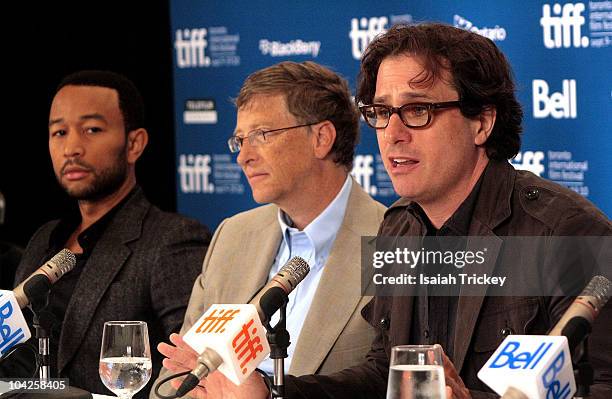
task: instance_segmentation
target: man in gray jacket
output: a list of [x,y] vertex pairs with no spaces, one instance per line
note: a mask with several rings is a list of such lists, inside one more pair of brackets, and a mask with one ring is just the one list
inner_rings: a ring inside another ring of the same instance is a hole
[[[101,382],[98,370],[103,323],[110,320],[142,320],[148,323],[150,342],[153,347],[171,333],[178,331],[184,315],[191,286],[199,271],[210,237],[208,230],[196,221],[162,211],[148,202],[136,181],[135,167],[148,142],[148,134],[144,126],[144,107],[142,99],[133,83],[119,74],[103,71],[81,71],[68,76],[60,83],[52,103],[49,118],[49,153],[58,182],[71,198],[76,200],[78,207],[61,219],[47,223],[36,232],[28,244],[16,273],[16,284],[20,282],[64,247],[76,254],[76,267],[52,286],[48,310],[55,320],[51,332],[51,376],[68,378],[71,385],[96,393],[109,393]],[[153,376],[157,375],[161,367],[161,359],[153,349]],[[17,369],[8,365],[5,376],[16,376]],[[135,397],[145,397],[146,389]]]

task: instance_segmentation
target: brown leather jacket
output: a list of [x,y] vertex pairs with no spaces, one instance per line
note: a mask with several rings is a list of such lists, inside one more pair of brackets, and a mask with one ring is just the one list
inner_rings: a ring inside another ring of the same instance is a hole
[[[574,192],[524,171],[517,171],[507,162],[491,161],[485,172],[469,231],[469,236],[488,236],[492,237],[517,236],[612,236],[612,223],[592,204]],[[453,360],[464,382],[474,397],[496,397],[475,375],[510,331],[516,334],[546,334],[571,303],[572,297],[511,297],[478,295],[459,297],[456,321]],[[363,364],[329,376],[288,377],[286,381],[288,398],[385,398],[390,350],[394,345],[411,344],[410,329],[414,297],[407,296],[391,297],[376,297],[361,311],[364,318],[377,329],[377,335]],[[612,398],[612,304],[609,303],[596,321],[590,340],[591,362],[595,369],[595,383],[592,390],[592,398]],[[406,209],[411,202],[401,199],[388,209],[379,231],[382,236],[409,236],[422,234],[418,220]],[[500,240],[499,251],[503,251]]]

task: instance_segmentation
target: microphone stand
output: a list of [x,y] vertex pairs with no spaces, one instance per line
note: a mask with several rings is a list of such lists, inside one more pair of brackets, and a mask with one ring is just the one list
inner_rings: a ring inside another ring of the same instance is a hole
[[270,345],[270,357],[274,362],[274,377],[273,382],[274,384],[271,390],[272,396],[274,398],[285,398],[284,385],[284,359],[288,357],[287,349],[290,343],[290,335],[286,328],[286,310],[287,302],[286,300],[280,309],[280,320],[273,329],[269,324],[266,326],[267,332],[267,338]]
[[589,397],[590,393],[590,387],[594,381],[594,372],[593,368],[589,362],[587,341],[586,339],[581,343],[582,350],[578,361],[574,365],[574,372],[576,384],[576,392],[574,396],[576,398],[580,398]]
[[[28,295],[30,302],[30,308],[33,313],[33,325],[35,329],[35,336],[38,340],[39,346],[39,356],[40,362],[39,377],[41,381],[47,381],[51,378],[50,373],[50,356],[49,347],[50,331],[55,319],[52,313],[46,310],[49,300],[49,295],[51,286],[45,278],[42,278],[37,281],[32,283],[38,285],[36,290],[30,291],[35,293],[35,295]],[[26,286],[30,284],[32,282],[28,282]],[[40,289],[41,285],[45,289]],[[32,280],[36,278],[35,276]]]

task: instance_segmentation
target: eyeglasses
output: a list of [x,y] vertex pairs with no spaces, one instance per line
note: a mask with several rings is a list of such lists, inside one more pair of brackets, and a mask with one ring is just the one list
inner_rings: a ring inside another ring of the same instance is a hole
[[251,146],[255,146],[266,143],[266,137],[270,135],[270,133],[279,134],[283,131],[314,125],[321,122],[315,122],[311,123],[275,129],[269,130],[265,130],[257,129],[252,131],[243,136],[232,135],[227,141],[230,152],[235,153],[240,151],[242,147],[244,141],[246,138]]
[[461,100],[435,103],[411,103],[405,104],[399,107],[393,107],[382,104],[360,105],[359,108],[367,124],[374,129],[383,129],[388,126],[391,116],[396,112],[404,125],[411,128],[423,128],[429,125],[433,118],[434,110],[445,108],[456,107],[461,106]]

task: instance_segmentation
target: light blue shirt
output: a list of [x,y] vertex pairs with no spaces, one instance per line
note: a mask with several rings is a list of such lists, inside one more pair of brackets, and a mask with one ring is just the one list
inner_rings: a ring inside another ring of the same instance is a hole
[[[290,335],[291,344],[288,349],[288,355],[284,364],[285,373],[288,373],[297,341],[316,291],[328,257],[344,217],[352,185],[352,180],[349,175],[339,193],[323,212],[316,217],[303,231],[291,227],[292,223],[284,212],[279,210],[278,218],[283,237],[274,263],[271,269],[269,279],[273,277],[288,260],[295,256],[299,256],[306,260],[310,267],[310,272],[289,296],[287,311],[286,325]],[[273,374],[273,359],[267,358],[260,364],[259,368],[271,375]],[[275,326],[279,319],[279,311],[272,317],[271,325]]]

